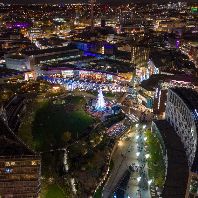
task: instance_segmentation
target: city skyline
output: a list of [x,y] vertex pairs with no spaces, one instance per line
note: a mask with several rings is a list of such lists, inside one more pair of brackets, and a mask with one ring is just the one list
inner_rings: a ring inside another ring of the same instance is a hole
[[[14,4],[27,4],[44,3],[62,3],[66,4],[73,3],[86,3],[89,1],[87,0],[27,0],[29,1],[23,0],[2,0],[0,1],[1,3]],[[160,3],[175,2],[179,2],[176,0],[171,0],[173,1],[165,0],[97,0],[98,3],[103,3],[112,4],[116,3],[117,4],[134,3]],[[193,2],[197,2],[197,0],[189,0],[187,1],[188,3]],[[185,0],[181,0],[181,2],[185,2]]]
[[60,198],[85,198],[89,197],[98,198],[186,198],[198,196],[198,4],[187,1],[152,0],[3,0],[8,4],[0,3],[0,174],[0,197],[27,198],[47,198],[51,197]]

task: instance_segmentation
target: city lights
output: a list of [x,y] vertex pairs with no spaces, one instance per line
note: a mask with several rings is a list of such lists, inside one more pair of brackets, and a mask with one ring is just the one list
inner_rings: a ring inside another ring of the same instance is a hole
[[10,1],[0,4],[0,39],[1,45],[0,68],[0,168],[1,172],[0,181],[0,197],[99,197],[139,198],[156,197],[172,198],[183,197],[196,197],[198,190],[198,58],[198,5],[196,0],[154,0],[125,1],[117,0],[78,0],[78,3],[72,3],[73,0],[57,3],[58,0]]

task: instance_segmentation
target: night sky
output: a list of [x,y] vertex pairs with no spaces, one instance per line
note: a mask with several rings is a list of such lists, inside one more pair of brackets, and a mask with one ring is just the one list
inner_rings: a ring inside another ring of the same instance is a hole
[[[30,3],[28,4],[35,3],[76,3],[81,2],[85,3],[89,1],[87,0],[0,0],[0,2],[7,3],[14,3],[12,4],[23,3],[25,4]],[[97,0],[97,2],[106,3],[121,3],[138,2],[167,2],[171,0]],[[192,1],[193,2],[198,2],[198,0],[185,0],[188,2]],[[178,0],[174,0],[176,1]]]

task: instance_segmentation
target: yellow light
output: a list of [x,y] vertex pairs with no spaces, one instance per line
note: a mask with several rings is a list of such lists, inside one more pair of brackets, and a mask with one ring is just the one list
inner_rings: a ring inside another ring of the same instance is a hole
[[53,89],[53,90],[57,90],[61,88],[59,87],[54,86]]
[[118,144],[118,146],[123,146],[123,141],[119,141]]
[[5,166],[10,166],[10,162],[5,162]]
[[36,165],[36,161],[32,161],[32,163],[31,161],[32,165]]

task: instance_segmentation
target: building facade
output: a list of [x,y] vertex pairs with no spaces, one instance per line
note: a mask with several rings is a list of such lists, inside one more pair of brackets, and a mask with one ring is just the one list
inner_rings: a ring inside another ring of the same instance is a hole
[[166,110],[165,115],[166,119],[174,128],[179,137],[180,137],[185,149],[186,154],[188,161],[189,168],[190,168],[192,172],[197,173],[198,173],[198,151],[197,138],[198,116],[198,93],[194,90],[186,88],[171,88],[173,89],[169,89],[167,99]]
[[8,126],[6,122],[3,118],[0,118],[0,197],[7,198],[39,198],[40,187],[41,167],[41,159],[39,155],[38,155],[26,146],[12,131]]
[[161,145],[163,149],[164,158],[164,162],[166,166],[165,182],[164,187],[162,193],[162,197],[166,198],[169,197],[179,198],[183,197],[187,198],[192,197],[197,197],[198,187],[197,188],[198,174],[198,147],[197,142],[198,112],[198,92],[194,89],[183,87],[173,87],[168,89],[165,114],[165,119],[153,121],[152,126],[152,132],[160,136],[159,140]]
[[8,55],[10,56],[5,56],[6,67],[9,69],[12,69],[20,71],[24,71],[31,70],[30,62],[26,56],[20,55]]

